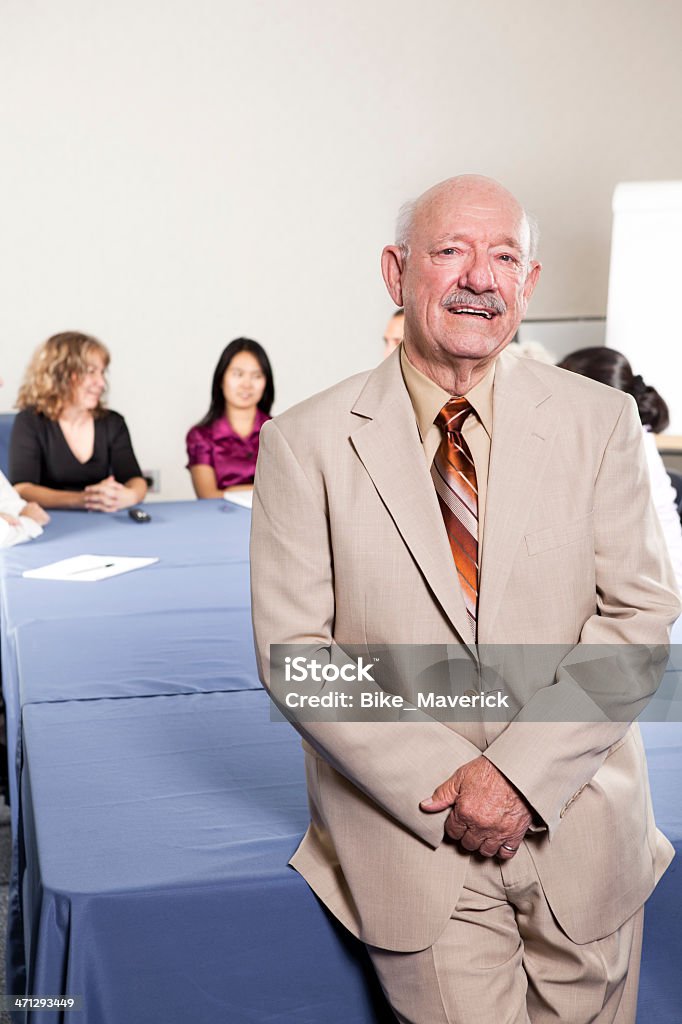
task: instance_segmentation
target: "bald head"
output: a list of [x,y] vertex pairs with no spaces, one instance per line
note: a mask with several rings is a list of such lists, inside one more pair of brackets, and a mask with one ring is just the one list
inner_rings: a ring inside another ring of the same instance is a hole
[[519,226],[519,236],[523,245],[527,261],[535,260],[539,234],[536,222],[525,210],[511,192],[494,179],[481,175],[465,174],[449,178],[431,187],[416,199],[406,202],[400,209],[397,220],[395,244],[400,247],[406,258],[411,248],[412,236],[424,220],[429,221],[436,217],[440,218],[448,208],[465,202],[474,209],[478,204],[482,210],[497,205],[505,208],[512,215],[516,214]]

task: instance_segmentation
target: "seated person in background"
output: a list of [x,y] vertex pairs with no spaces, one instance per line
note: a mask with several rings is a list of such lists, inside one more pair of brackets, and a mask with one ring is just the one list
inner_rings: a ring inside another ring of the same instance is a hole
[[11,485],[2,472],[0,472],[0,548],[12,546],[34,538],[42,534],[42,526],[49,522],[49,515],[36,502],[26,502]]
[[509,352],[518,356],[535,360],[550,365],[555,364],[556,359],[552,355],[541,342],[530,340],[518,341],[518,332],[516,338],[511,344]]
[[669,415],[666,403],[654,388],[646,385],[640,375],[634,375],[627,358],[618,351],[607,347],[588,347],[570,354],[558,363],[559,367],[575,372],[632,395],[636,402],[644,433],[644,440],[651,486],[652,498],[663,532],[678,586],[682,591],[682,527],[677,508],[676,494],[655,443],[653,435],[666,429],[669,423]]
[[8,547],[34,538],[42,534],[42,526],[49,522],[49,516],[36,502],[26,502],[11,485],[2,472],[0,472],[0,547]]
[[383,339],[384,341],[384,349],[383,358],[386,359],[403,340],[404,326],[404,311],[401,307],[391,317],[386,327]]
[[259,444],[260,429],[267,420],[274,400],[274,385],[271,367],[265,350],[257,342],[244,338],[238,338],[229,343],[221,355],[213,376],[210,407],[205,417],[188,432],[186,440],[189,469],[197,498],[219,498],[227,491],[252,490]]
[[10,477],[21,497],[50,508],[75,508],[111,512],[129,507],[145,499],[147,486],[132,448],[129,432],[122,416],[103,407],[102,399],[106,388],[106,372],[110,359],[107,348],[95,338],[75,332],[65,332],[49,338],[34,354],[19,392],[17,406],[21,410],[16,417],[10,442]]

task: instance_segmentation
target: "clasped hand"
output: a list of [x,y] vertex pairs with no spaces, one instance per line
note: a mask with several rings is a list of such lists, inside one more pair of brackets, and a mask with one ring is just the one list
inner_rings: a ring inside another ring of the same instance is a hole
[[446,834],[459,842],[465,850],[478,852],[485,857],[497,856],[507,860],[513,857],[532,821],[532,814],[527,804],[497,768],[482,755],[462,766],[449,778],[435,789],[432,797],[420,803],[422,811],[438,812],[452,807],[444,826]]
[[85,508],[92,511],[113,512],[129,507],[136,503],[137,499],[133,491],[124,485],[116,481],[112,475],[99,483],[87,486],[83,492]]
[[29,518],[36,522],[38,525],[43,526],[50,522],[50,516],[37,502],[27,502],[21,511],[20,515]]
[[[19,516],[29,518],[36,522],[40,526],[46,525],[50,520],[49,514],[39,505],[35,502],[27,502],[20,511]],[[10,514],[0,513],[0,518],[10,525],[15,527],[20,525],[20,518]]]

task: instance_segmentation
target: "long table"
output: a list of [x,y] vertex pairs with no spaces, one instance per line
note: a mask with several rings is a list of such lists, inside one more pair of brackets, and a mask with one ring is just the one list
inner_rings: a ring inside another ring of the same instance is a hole
[[[287,727],[268,721],[268,700],[258,681],[252,642],[248,569],[249,511],[221,501],[149,505],[152,523],[137,525],[125,514],[55,513],[43,538],[2,555],[0,582],[4,687],[7,696],[8,738],[13,747],[23,719],[23,743],[16,743],[16,762],[22,778],[21,793],[13,786],[13,816],[20,847],[15,849],[15,885],[10,894],[9,974],[14,991],[47,992],[43,985],[65,987],[49,968],[61,960],[77,966],[79,952],[86,956],[79,985],[88,1007],[76,1021],[216,1020],[214,1001],[177,986],[178,960],[161,956],[152,972],[143,967],[170,935],[162,923],[181,904],[185,920],[189,911],[184,897],[202,908],[195,927],[208,920],[207,904],[216,908],[212,934],[172,946],[186,951],[185,973],[202,978],[206,993],[219,984],[238,947],[244,951],[237,978],[247,977],[247,960],[255,980],[250,992],[223,988],[223,1019],[250,1021],[249,1000],[256,1008],[266,998],[251,932],[261,930],[264,947],[281,915],[281,893],[249,931],[254,893],[262,892],[264,862],[287,892],[292,885],[298,891],[284,948],[288,953],[279,973],[289,976],[292,1024],[299,1019],[300,1000],[318,1001],[323,985],[326,1020],[344,1022],[347,1007],[358,1024],[380,1021],[382,1008],[361,946],[342,934],[286,862],[306,825],[306,805],[298,737]],[[257,762],[252,762],[254,798],[259,798],[259,815],[240,820],[241,832],[231,843],[217,844],[209,866],[200,828],[184,826],[205,807],[206,791],[196,792],[192,769],[212,730],[208,763],[218,764],[221,742],[233,757],[215,780],[215,817],[230,822],[235,808],[223,800],[240,776],[237,751],[288,749],[287,786],[296,793],[297,811],[282,834],[277,824],[284,784],[264,803]],[[22,571],[82,553],[156,556],[158,564],[95,584],[23,579]],[[136,970],[151,980],[148,998],[136,1012],[130,988],[131,962],[122,976],[115,973],[116,948],[120,957],[137,948]],[[125,915],[125,886],[110,888],[110,867],[132,868],[131,887],[140,899],[123,926],[110,929],[109,913]],[[59,784],[43,802],[44,765],[64,753],[74,766],[70,782],[53,769]],[[93,724],[103,716],[102,733],[89,724],[95,759],[86,769],[77,745],[85,734],[69,730],[80,715]],[[309,935],[309,950],[323,953],[326,971],[310,980],[305,962],[296,956],[301,931]],[[59,898],[50,902],[53,851],[62,865],[65,850],[70,874],[58,884]],[[186,839],[176,849],[182,867],[176,879],[165,873],[178,822]],[[81,893],[90,879],[89,913],[79,916],[70,898]],[[121,839],[126,860],[110,841],[97,847],[106,822]],[[276,973],[264,989],[276,1002],[283,990]],[[64,951],[60,915],[68,900],[68,949]],[[87,958],[95,949],[106,951],[98,973]],[[143,769],[157,758],[164,770],[150,776]],[[256,748],[251,735],[258,714],[260,723]],[[180,720],[189,735],[182,737],[172,725]],[[114,738],[106,768],[106,735]],[[195,745],[194,761],[186,745],[191,734]],[[157,787],[153,796],[145,789],[151,777]],[[113,784],[114,800],[102,795]],[[131,829],[126,803],[137,825]],[[118,735],[114,723],[126,723]]]
[[[35,701],[152,694],[207,689],[259,687],[251,640],[248,571],[249,513],[223,501],[158,504],[151,509],[151,523],[137,525],[125,512],[109,515],[79,511],[55,513],[40,539],[0,554],[0,636],[9,761],[15,768],[9,775],[13,839],[12,875],[9,893],[7,959],[7,979],[14,992],[24,991],[23,919],[19,883],[23,867],[18,784],[21,768],[21,707]],[[25,579],[22,571],[83,553],[107,555],[152,555],[160,560],[146,569],[93,584]]]
[[[257,680],[251,640],[247,547],[250,513],[219,502],[150,505],[153,523],[138,527],[126,517],[58,512],[43,539],[5,553],[0,563],[3,670],[16,732],[23,721],[23,744],[17,748],[22,784],[13,808],[25,858],[22,891],[25,929],[19,954],[27,965],[27,992],[83,995],[85,1009],[71,1018],[86,1024],[253,1022],[371,1024],[390,1019],[360,947],[332,921],[287,862],[305,826],[307,810],[298,737],[285,723],[270,721],[267,698]],[[647,906],[639,1022],[676,1022],[682,997],[680,977],[662,966],[682,937],[679,914],[682,874],[675,861]],[[669,723],[643,726],[658,822],[681,851],[682,727]],[[157,555],[158,565],[97,584],[53,583],[21,579],[22,570],[79,553]],[[44,1019],[58,1024],[59,1014]]]
[[[249,692],[31,705],[25,708],[24,828],[32,866],[25,889],[31,991],[86,995],[81,1024],[215,1023],[258,1024],[273,1020],[287,1024],[390,1020],[362,954],[312,897],[301,878],[285,865],[308,819],[299,744],[287,724],[270,721],[267,695]],[[680,947],[680,867],[674,861],[647,907],[638,1021],[678,1022],[681,991],[679,973],[670,970],[671,953]],[[682,855],[682,725],[646,725],[653,790],[660,824]],[[33,1018],[42,1024],[55,1020],[47,1014]]]
[[676,1024],[682,1016],[682,975],[673,965],[678,963],[682,944],[682,726],[679,722],[644,723],[641,728],[646,749],[654,810],[657,824],[675,846],[676,856],[646,905],[641,976],[637,1018],[638,1024]]
[[[25,769],[23,782],[25,834],[33,867],[26,884],[27,934],[31,990],[84,996],[83,1011],[72,1015],[81,1024],[216,1024],[262,1024],[273,1020],[287,1024],[355,1024],[384,1019],[364,954],[342,934],[288,863],[308,820],[300,745],[288,724],[270,721],[269,698],[262,691],[31,705],[24,709]],[[54,1024],[54,1015],[46,1013],[30,1020]]]
[[[56,512],[41,539],[2,553],[1,596],[3,687],[7,711],[9,757],[14,763],[21,707],[26,703],[94,697],[136,696],[220,689],[260,688],[252,645],[248,563],[249,511],[223,501],[160,503],[150,507],[152,523],[136,525],[125,512],[109,516],[83,512]],[[23,571],[76,555],[83,554],[154,556],[160,560],[149,567],[96,583],[48,581],[22,578]],[[12,805],[16,806],[16,778],[10,774]]]

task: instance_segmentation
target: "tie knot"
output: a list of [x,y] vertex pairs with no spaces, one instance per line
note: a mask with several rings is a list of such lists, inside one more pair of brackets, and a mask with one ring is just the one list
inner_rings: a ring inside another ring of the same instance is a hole
[[455,433],[459,434],[467,417],[473,408],[465,397],[454,397],[449,400],[438,413],[435,422],[443,432]]

